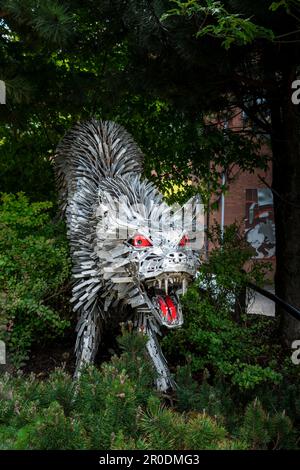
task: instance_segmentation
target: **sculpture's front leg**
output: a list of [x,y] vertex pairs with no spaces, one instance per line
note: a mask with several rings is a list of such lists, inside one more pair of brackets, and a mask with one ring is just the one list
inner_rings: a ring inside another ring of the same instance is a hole
[[157,335],[150,326],[147,326],[146,332],[148,339],[146,346],[155,368],[158,376],[156,381],[157,389],[161,391],[165,391],[171,388],[175,388],[175,383],[171,376],[167,363],[157,339]]
[[75,378],[78,378],[80,374],[80,371],[84,365],[89,364],[93,362],[97,353],[100,340],[100,331],[99,312],[95,309],[94,311],[90,312],[83,311],[76,326],[77,336],[75,348],[76,358],[76,367],[74,375]]

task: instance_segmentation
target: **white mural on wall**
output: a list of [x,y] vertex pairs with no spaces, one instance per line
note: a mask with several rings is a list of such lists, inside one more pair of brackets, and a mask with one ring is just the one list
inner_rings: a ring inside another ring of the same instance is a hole
[[246,189],[246,207],[245,230],[247,240],[255,250],[255,258],[270,258],[275,256],[275,229],[272,191],[267,188],[260,188],[256,189]]

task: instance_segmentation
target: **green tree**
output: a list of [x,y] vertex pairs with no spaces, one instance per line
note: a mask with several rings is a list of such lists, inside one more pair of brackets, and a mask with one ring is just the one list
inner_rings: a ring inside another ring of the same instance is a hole
[[[252,120],[255,138],[267,138],[271,145],[273,158],[273,188],[276,229],[276,249],[277,265],[275,282],[277,295],[294,305],[300,306],[299,280],[300,276],[300,247],[298,242],[300,227],[300,149],[299,144],[300,108],[292,102],[293,83],[299,77],[300,63],[300,6],[297,0],[270,1],[248,0],[231,0],[217,1],[213,0],[129,1],[114,0],[105,2],[104,16],[110,19],[115,17],[114,12],[117,7],[120,20],[118,27],[122,25],[126,32],[131,69],[135,74],[135,81],[182,109],[195,121],[211,113],[218,113],[225,122],[236,108],[241,109]],[[283,332],[289,340],[299,336],[300,326],[288,314],[283,314]],[[203,156],[200,145],[199,151],[193,161],[193,168],[201,167]],[[247,155],[237,151],[233,158],[246,164]],[[233,135],[227,130],[227,143],[221,148],[226,148]],[[228,166],[227,155],[223,150],[223,166]],[[256,164],[248,160],[252,168],[259,165],[259,159]],[[215,142],[221,142],[215,129]],[[246,136],[244,128],[241,135]]]
[[70,324],[70,315],[66,293],[68,289],[68,283],[70,267],[67,242],[62,224],[54,224],[51,219],[49,210],[53,206],[51,202],[37,202],[30,204],[28,200],[23,194],[13,195],[1,194],[0,199],[0,339],[7,343],[9,362],[16,367],[22,366],[26,360],[33,344],[41,343],[62,336]]
[[[250,116],[260,132],[269,133],[273,157],[273,177],[272,188],[274,199],[276,230],[276,256],[277,264],[275,280],[277,294],[294,305],[300,306],[300,295],[298,287],[300,276],[300,254],[298,241],[300,226],[300,194],[299,190],[300,178],[300,148],[299,144],[300,130],[300,109],[292,100],[295,79],[299,78],[300,64],[300,5],[298,1],[288,0],[277,2],[262,2],[211,1],[199,2],[195,0],[190,2],[173,1],[177,6],[170,15],[182,16],[190,22],[196,18],[203,23],[197,27],[196,36],[202,39],[202,47],[211,47],[205,42],[211,38],[215,47],[224,47],[228,52],[224,62],[231,67],[225,73],[226,81],[232,80],[227,91],[235,104]],[[286,313],[282,317],[283,332],[288,340],[298,337],[300,330],[300,324]]]
[[[2,128],[7,133],[1,148],[16,143],[21,148],[25,138],[32,137],[30,152],[36,135],[37,154],[41,160],[51,154],[64,131],[73,121],[91,116],[116,119],[128,127],[148,155],[147,167],[157,166],[159,173],[182,180],[191,172],[212,180],[210,191],[217,188],[220,165],[229,171],[234,162],[247,170],[265,166],[266,160],[256,154],[255,144],[264,139],[271,142],[273,157],[273,184],[277,245],[276,293],[294,306],[300,305],[299,277],[300,253],[298,238],[300,227],[300,210],[299,107],[292,103],[292,85],[299,72],[299,2],[295,0],[272,1],[246,0],[191,0],[187,2],[166,0],[89,0],[83,3],[78,1],[0,0],[1,58],[1,78],[7,82],[8,103],[1,116]],[[235,132],[207,124],[207,117],[213,115],[219,124],[229,119],[238,107],[252,120],[252,127]],[[285,314],[282,327],[289,338],[298,336],[295,322]],[[216,172],[212,172],[207,164],[211,160],[215,163]],[[170,185],[169,179],[162,179],[163,184]]]

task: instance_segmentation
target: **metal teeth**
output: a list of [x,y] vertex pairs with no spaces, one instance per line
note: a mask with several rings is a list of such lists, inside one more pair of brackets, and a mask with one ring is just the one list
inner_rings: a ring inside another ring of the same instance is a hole
[[187,288],[187,282],[186,278],[183,278],[182,283],[182,290],[183,296],[186,292]]
[[166,275],[160,276],[157,278],[145,280],[147,287],[151,287],[156,288],[160,290],[163,288],[167,296],[171,287],[176,290],[176,291],[180,289],[180,293],[185,294],[187,290],[189,278],[185,273],[179,273],[175,275]]

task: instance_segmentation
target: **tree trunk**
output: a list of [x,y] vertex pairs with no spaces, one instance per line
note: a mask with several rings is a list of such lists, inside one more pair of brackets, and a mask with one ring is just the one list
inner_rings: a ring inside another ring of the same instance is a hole
[[[276,231],[276,261],[275,290],[277,295],[287,302],[300,309],[300,105],[294,105],[291,100],[292,91],[291,82],[296,78],[295,70],[290,69],[287,73],[286,68],[283,73],[285,77],[283,81],[284,85],[278,98],[274,97],[271,106],[272,133],[271,137],[273,156],[273,181],[272,185],[274,200],[274,207]],[[300,322],[278,307],[277,312],[281,318],[282,333],[285,341],[289,345],[295,339],[300,339]]]

